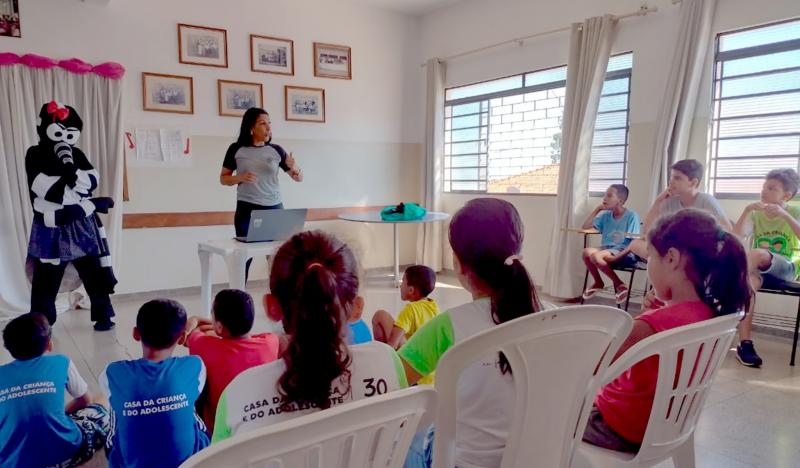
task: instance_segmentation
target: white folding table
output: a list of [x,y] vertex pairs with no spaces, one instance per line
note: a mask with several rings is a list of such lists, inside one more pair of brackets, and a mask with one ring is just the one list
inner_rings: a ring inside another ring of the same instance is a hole
[[230,288],[245,290],[245,270],[247,260],[257,256],[271,257],[283,243],[282,241],[257,242],[249,243],[241,242],[231,238],[226,239],[216,239],[198,243],[198,253],[201,269],[201,296],[203,307],[203,313],[210,318],[211,310],[211,279],[210,258],[213,253],[222,256],[227,267]]
[[339,214],[340,219],[349,221],[370,223],[389,224],[393,225],[394,270],[394,286],[398,288],[401,282],[401,277],[399,271],[399,257],[398,224],[409,224],[433,222],[437,222],[446,220],[451,216],[443,212],[427,212],[423,218],[415,220],[391,221],[384,221],[381,217],[379,211],[367,211],[363,212],[352,212]]

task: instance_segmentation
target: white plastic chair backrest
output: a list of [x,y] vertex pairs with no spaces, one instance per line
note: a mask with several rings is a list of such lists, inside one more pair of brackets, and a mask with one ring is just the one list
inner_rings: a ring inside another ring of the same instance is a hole
[[270,468],[397,468],[402,467],[411,442],[421,423],[427,425],[431,422],[437,395],[432,387],[419,386],[344,404],[260,429],[240,434],[204,449],[184,462],[180,468],[242,468],[247,467]]
[[661,332],[646,338],[629,349],[608,369],[602,379],[602,385],[610,382],[637,363],[652,356],[658,356],[658,376],[653,404],[642,445],[635,459],[631,460],[631,464],[668,457],[671,452],[681,445],[692,435],[714,377],[725,357],[741,317],[739,313],[719,317]]
[[484,357],[502,350],[512,367],[515,392],[513,415],[503,455],[502,468],[538,466],[552,468],[567,467],[582,435],[592,400],[598,387],[600,369],[606,368],[632,327],[632,320],[626,312],[606,306],[586,305],[542,311],[501,324],[458,343],[446,352],[437,365],[435,385],[438,397],[433,456],[435,468],[455,467],[456,409],[458,380],[463,370]]

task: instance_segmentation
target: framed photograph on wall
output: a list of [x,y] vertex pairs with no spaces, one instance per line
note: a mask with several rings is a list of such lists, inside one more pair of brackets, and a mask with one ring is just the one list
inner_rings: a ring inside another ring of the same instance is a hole
[[19,4],[18,0],[0,0],[0,36],[12,37],[21,38],[21,30],[19,10]]
[[325,89],[291,86],[285,86],[285,117],[287,121],[295,121],[316,122],[321,123],[325,122]]
[[258,107],[263,108],[263,95],[262,84],[258,83],[245,82],[222,80],[218,80],[219,115],[224,116],[228,116],[239,117],[243,116],[246,110],[252,107]]
[[318,77],[324,77],[352,80],[351,67],[351,48],[347,46],[319,43],[315,42],[313,46],[314,56],[314,75]]
[[287,75],[294,75],[294,49],[292,40],[251,34],[250,39],[251,63],[251,70],[255,72],[260,72]]
[[219,67],[228,68],[227,45],[227,30],[194,25],[178,24],[179,63]]
[[187,114],[193,114],[193,81],[192,77],[149,73],[144,72],[142,76],[143,110],[148,111],[169,112]]

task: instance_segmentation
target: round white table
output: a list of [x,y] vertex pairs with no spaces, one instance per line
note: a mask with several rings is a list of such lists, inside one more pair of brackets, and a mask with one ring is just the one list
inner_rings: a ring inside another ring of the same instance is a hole
[[397,288],[401,282],[401,277],[399,271],[399,257],[398,224],[411,224],[418,223],[437,222],[446,220],[451,216],[443,212],[427,212],[423,218],[415,220],[386,221],[381,218],[379,211],[367,211],[365,212],[352,212],[339,214],[339,218],[347,221],[371,223],[386,224],[393,224],[393,230],[394,266],[394,284]]

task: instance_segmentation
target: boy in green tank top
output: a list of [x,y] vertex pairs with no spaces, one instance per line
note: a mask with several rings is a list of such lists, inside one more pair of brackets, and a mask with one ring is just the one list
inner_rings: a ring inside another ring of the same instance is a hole
[[[783,168],[770,171],[767,175],[762,188],[760,201],[751,204],[746,207],[736,224],[735,229],[737,236],[752,236],[751,248],[748,253],[749,282],[754,291],[763,287],[779,287],[781,283],[796,280],[800,271],[800,208],[786,204],[797,194],[800,183],[800,177],[794,169]],[[737,358],[742,364],[752,367],[760,367],[762,360],[757,354],[750,338],[755,301],[751,301],[750,309],[739,327],[740,343],[737,349]]]

